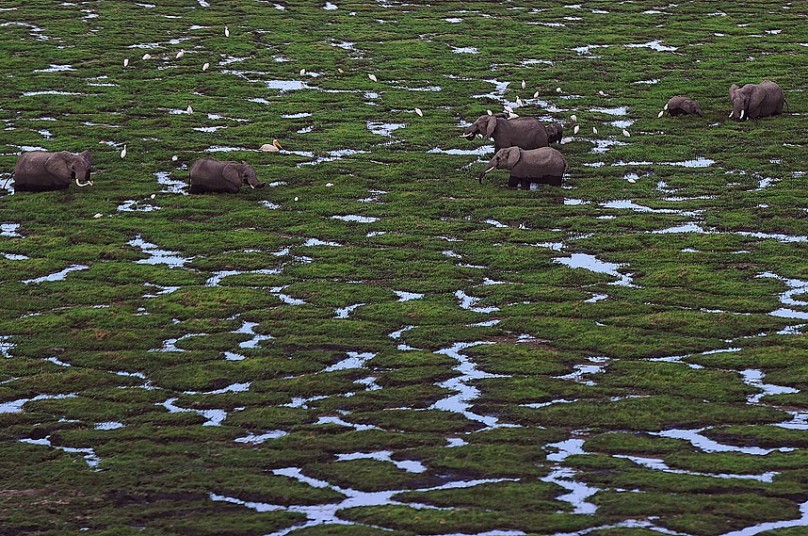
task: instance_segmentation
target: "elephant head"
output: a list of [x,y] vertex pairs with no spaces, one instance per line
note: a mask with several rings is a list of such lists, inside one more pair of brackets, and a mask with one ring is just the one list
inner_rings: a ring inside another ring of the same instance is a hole
[[759,107],[765,96],[765,90],[756,84],[748,84],[740,88],[736,85],[732,84],[729,89],[729,95],[733,105],[733,109],[729,116],[738,120],[749,119],[748,113],[750,109]]
[[52,175],[68,181],[74,180],[79,187],[91,186],[93,183],[90,179],[90,173],[93,171],[91,158],[91,154],[88,150],[78,154],[69,153],[63,152],[54,153],[48,157],[45,163],[45,169]]
[[476,121],[466,128],[462,136],[469,140],[473,140],[478,134],[486,138],[490,138],[493,135],[497,125],[497,118],[492,115],[484,115],[479,117]]
[[479,182],[482,183],[484,176],[495,169],[513,169],[518,163],[521,158],[522,150],[518,147],[514,146],[499,150],[489,162],[479,176]]
[[257,176],[253,167],[242,161],[240,164],[232,163],[224,167],[222,173],[225,180],[240,187],[243,184],[248,184],[252,189],[264,187],[264,184],[258,182]]
[[557,143],[561,141],[563,137],[563,126],[559,123],[553,123],[545,126],[545,130],[546,129],[549,143]]

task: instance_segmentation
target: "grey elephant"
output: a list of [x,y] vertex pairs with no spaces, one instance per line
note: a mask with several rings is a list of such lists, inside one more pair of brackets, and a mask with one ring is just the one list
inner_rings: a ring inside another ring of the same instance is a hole
[[672,116],[677,117],[675,116],[689,115],[694,114],[702,117],[703,115],[702,111],[698,102],[686,96],[675,96],[670,98],[664,109]]
[[506,169],[510,171],[510,177],[508,183],[508,187],[516,187],[521,183],[522,188],[529,189],[531,182],[560,186],[565,172],[567,168],[567,164],[562,154],[554,148],[545,147],[531,150],[524,150],[518,147],[509,147],[498,151],[488,163],[480,175],[479,180],[481,184],[484,176],[495,169]]
[[545,127],[537,118],[525,117],[510,119],[495,115],[483,115],[466,128],[462,136],[469,140],[473,140],[476,135],[494,139],[496,152],[504,148],[515,146],[525,149],[534,149],[548,146],[550,142],[556,142],[561,141],[563,133],[562,126],[558,122]]
[[67,189],[74,180],[79,187],[91,186],[94,182],[90,181],[90,174],[92,170],[92,159],[89,150],[76,154],[65,151],[53,152],[36,151],[22,154],[17,161],[13,174],[16,191],[31,191],[35,192]]
[[747,84],[742,87],[732,84],[729,89],[729,94],[733,108],[729,115],[730,118],[735,118],[740,121],[746,118],[756,119],[762,117],[781,114],[785,101],[784,92],[776,83],[769,81],[764,81],[759,84]]
[[190,193],[237,193],[243,184],[247,184],[252,188],[260,188],[265,185],[258,182],[255,170],[245,162],[225,161],[219,161],[209,157],[205,157],[194,162],[190,170]]

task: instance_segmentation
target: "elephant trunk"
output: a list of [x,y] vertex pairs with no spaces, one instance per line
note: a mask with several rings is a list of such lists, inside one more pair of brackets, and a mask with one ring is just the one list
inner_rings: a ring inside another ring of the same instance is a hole
[[478,177],[479,183],[482,183],[484,177],[489,173],[495,169],[495,167],[488,167],[482,171]]

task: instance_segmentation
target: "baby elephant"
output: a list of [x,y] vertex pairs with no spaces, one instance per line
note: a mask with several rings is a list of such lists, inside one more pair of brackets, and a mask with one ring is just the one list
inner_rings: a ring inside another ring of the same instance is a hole
[[190,170],[190,193],[238,193],[242,184],[247,184],[252,188],[260,188],[265,185],[258,182],[255,170],[244,161],[240,163],[232,161],[219,161],[208,157],[195,161]]
[[667,110],[670,115],[675,117],[685,115],[695,114],[701,117],[704,116],[698,102],[685,96],[673,96],[665,106],[664,110]]
[[90,151],[74,154],[66,151],[56,152],[43,152],[37,151],[22,154],[17,162],[13,173],[16,191],[32,191],[36,192],[67,189],[74,180],[79,187],[89,186],[94,183],[89,180],[92,167]]
[[767,116],[781,114],[785,100],[783,91],[776,83],[769,81],[764,81],[759,84],[747,84],[742,87],[732,84],[729,90],[729,95],[734,109],[729,113],[729,119],[734,117],[739,121],[745,118],[755,119]]
[[495,115],[483,115],[466,128],[462,136],[469,140],[473,140],[475,136],[479,134],[486,138],[493,138],[495,143],[495,150],[516,146],[525,149],[534,149],[547,146],[552,142],[557,142],[561,141],[563,133],[562,125],[556,123],[545,126],[538,119],[530,117],[524,117],[509,119]]
[[529,189],[531,182],[560,186],[565,172],[567,168],[567,164],[562,154],[555,149],[547,147],[531,150],[524,150],[518,147],[510,147],[498,151],[490,161],[479,177],[480,184],[485,175],[497,168],[510,170],[509,187],[516,187],[521,183],[522,188]]

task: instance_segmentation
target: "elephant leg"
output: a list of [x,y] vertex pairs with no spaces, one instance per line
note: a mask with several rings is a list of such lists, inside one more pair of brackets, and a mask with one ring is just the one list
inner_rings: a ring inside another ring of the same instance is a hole
[[518,186],[520,182],[520,178],[519,178],[512,175],[509,178],[508,183],[508,187],[514,188]]
[[521,181],[521,188],[526,190],[530,190],[531,184],[531,179],[529,178],[522,178]]

